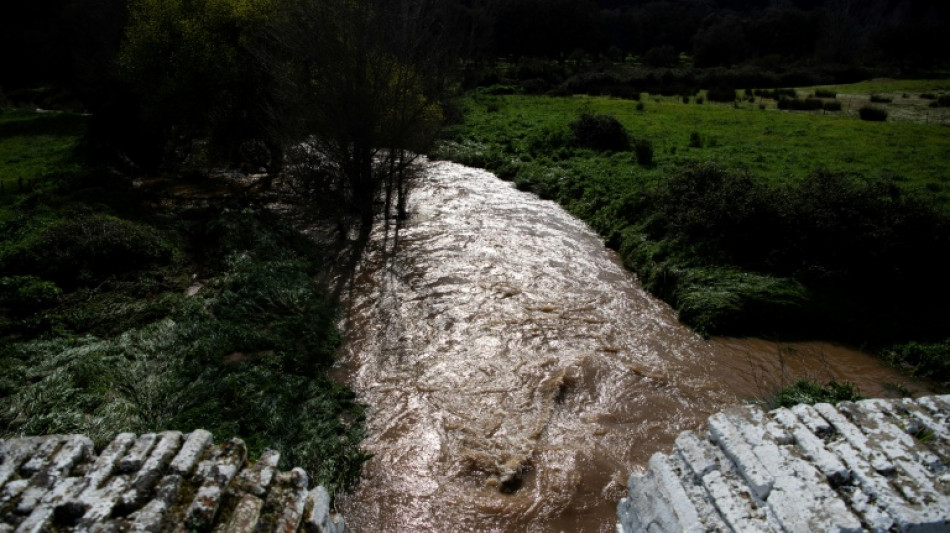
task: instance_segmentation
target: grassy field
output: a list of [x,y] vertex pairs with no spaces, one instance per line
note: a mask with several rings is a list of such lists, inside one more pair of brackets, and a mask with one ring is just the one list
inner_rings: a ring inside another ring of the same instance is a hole
[[[157,209],[113,172],[87,168],[70,156],[83,130],[83,117],[16,113],[0,120],[0,175],[6,176],[5,191],[0,197],[0,437],[56,433],[85,433],[101,446],[120,432],[208,429],[218,438],[242,437],[255,455],[267,447],[280,449],[284,466],[304,466],[315,481],[336,492],[356,480],[365,456],[361,450],[363,409],[350,390],[334,382],[327,373],[339,342],[335,305],[314,280],[326,265],[326,253],[274,215],[223,200],[210,207]],[[22,176],[30,184],[21,193],[15,180]]]
[[930,93],[935,94],[950,92],[950,79],[906,79],[879,78],[853,84],[825,86],[820,87],[842,94],[880,94],[917,95]]
[[39,114],[28,111],[0,111],[0,181],[6,191],[16,190],[21,182],[28,183],[53,172],[69,170],[73,153],[85,128],[85,118],[74,114],[62,113]]
[[[464,100],[464,121],[451,129],[435,156],[489,169],[523,189],[557,201],[601,233],[609,246],[616,248],[650,291],[671,303],[684,321],[703,333],[754,334],[782,337],[815,336],[877,346],[917,339],[937,340],[948,336],[948,314],[941,302],[950,297],[949,266],[935,251],[950,246],[950,128],[917,120],[861,121],[854,111],[778,111],[775,100],[738,94],[737,103],[697,102],[696,98],[641,96],[640,101],[588,96],[558,97],[484,94],[477,91]],[[629,149],[595,150],[581,142],[572,124],[582,116],[614,117],[628,133]],[[935,88],[935,81],[902,87]],[[799,89],[802,98],[814,89]],[[894,308],[913,316],[899,317]]]
[[[466,122],[454,132],[456,141],[500,146],[520,160],[530,160],[550,167],[613,166],[599,154],[570,153],[543,150],[544,137],[568,135],[567,124],[584,111],[615,116],[633,136],[651,141],[654,148],[654,168],[629,166],[626,172],[634,179],[655,180],[690,162],[713,162],[728,170],[751,173],[758,177],[776,182],[802,178],[819,168],[834,172],[848,172],[870,177],[895,177],[905,188],[924,190],[944,203],[950,200],[950,128],[932,124],[863,122],[845,113],[778,111],[771,100],[763,110],[757,104],[743,103],[738,109],[732,104],[711,103],[685,104],[678,97],[646,97],[640,102],[612,98],[579,96],[567,98],[555,98],[513,95],[509,96],[476,96],[466,101]],[[620,154],[618,163],[627,163]],[[691,143],[691,135],[700,141]]]

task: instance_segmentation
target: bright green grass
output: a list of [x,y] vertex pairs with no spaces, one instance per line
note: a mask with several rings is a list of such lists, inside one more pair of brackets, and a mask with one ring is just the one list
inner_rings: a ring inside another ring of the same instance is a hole
[[[714,162],[728,170],[745,171],[771,181],[784,181],[801,178],[820,168],[835,172],[852,172],[871,177],[899,177],[907,188],[928,191],[944,203],[950,202],[950,129],[944,126],[901,122],[873,123],[860,121],[843,113],[788,112],[746,104],[737,109],[732,104],[685,104],[674,98],[644,98],[644,111],[637,111],[637,102],[603,97],[585,97],[557,98],[515,95],[477,98],[468,101],[466,121],[459,129],[458,138],[502,146],[509,152],[529,152],[532,138],[546,131],[566,130],[566,125],[584,111],[607,114],[618,118],[633,136],[653,141],[655,151],[653,169],[628,168],[625,172],[650,181],[690,162]],[[590,153],[583,164],[601,167],[604,157]],[[689,148],[691,132],[700,134],[702,148]],[[556,158],[559,154],[535,154],[535,158]],[[579,164],[576,158],[569,165]]]
[[25,111],[0,111],[0,181],[7,192],[19,186],[20,180],[27,183],[48,174],[60,171],[70,166],[70,157],[80,140],[85,128],[85,118],[77,115],[67,114],[41,114]]
[[945,92],[950,91],[950,79],[916,80],[901,80],[885,78],[880,78],[858,83],[844,85],[822,86],[821,88],[829,89],[842,94],[905,93],[912,94]]

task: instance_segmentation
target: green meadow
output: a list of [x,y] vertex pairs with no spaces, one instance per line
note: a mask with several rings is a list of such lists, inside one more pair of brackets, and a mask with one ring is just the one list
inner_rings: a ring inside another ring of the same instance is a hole
[[780,182],[802,178],[817,169],[896,179],[906,188],[926,190],[944,202],[950,200],[950,129],[941,125],[900,122],[875,123],[862,121],[844,112],[777,111],[774,100],[765,99],[737,104],[697,103],[694,97],[685,105],[680,97],[645,96],[639,102],[614,98],[579,96],[562,98],[514,95],[500,96],[476,95],[465,101],[466,119],[453,133],[455,142],[481,144],[500,149],[517,159],[551,167],[577,168],[581,161],[596,168],[607,163],[603,154],[572,151],[569,158],[564,152],[544,150],[543,138],[568,135],[567,124],[583,112],[605,114],[616,117],[633,137],[646,139],[654,145],[653,168],[631,167],[626,172],[640,180],[654,180],[690,163],[713,162],[727,170],[750,173],[764,180]]

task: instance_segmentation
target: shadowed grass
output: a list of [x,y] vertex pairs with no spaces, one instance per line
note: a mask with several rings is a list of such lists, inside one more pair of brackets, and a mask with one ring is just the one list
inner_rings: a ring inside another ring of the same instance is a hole
[[[120,432],[209,429],[219,438],[242,437],[255,455],[267,447],[281,450],[283,466],[304,466],[314,480],[336,493],[355,481],[366,456],[359,447],[363,434],[363,409],[350,391],[327,376],[339,340],[334,305],[313,280],[326,263],[322,251],[292,228],[262,211],[216,208],[157,213],[142,204],[125,181],[83,167],[71,158],[84,126],[80,116],[13,113],[0,116],[0,173],[6,186],[0,201],[0,438],[31,434],[86,432],[101,446]],[[19,176],[31,186],[19,191]]]
[[77,166],[72,162],[72,154],[85,130],[85,117],[67,113],[49,114],[40,114],[23,111],[0,111],[0,180],[6,193],[18,190],[21,181],[28,184],[45,175]]

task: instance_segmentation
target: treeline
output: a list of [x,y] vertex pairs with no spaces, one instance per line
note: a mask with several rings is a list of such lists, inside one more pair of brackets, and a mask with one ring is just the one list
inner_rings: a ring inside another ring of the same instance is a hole
[[422,153],[441,125],[443,98],[454,58],[443,3],[438,0],[332,0],[316,2],[305,0],[48,0],[18,7],[2,21],[4,68],[0,85],[9,100],[92,112],[85,154],[129,174],[148,170],[200,175],[215,167],[240,168],[273,176],[288,168],[301,170],[302,189],[338,211],[341,219],[355,219],[367,227],[380,198],[404,211],[405,178],[414,153]]
[[[518,60],[527,57],[554,59],[561,61],[603,58],[615,61],[635,60],[651,67],[677,67],[686,61],[699,68],[753,64],[771,69],[836,64],[888,67],[897,73],[911,73],[948,65],[950,44],[942,35],[950,19],[950,5],[936,0],[821,1],[809,0],[766,1],[690,0],[438,0],[386,2],[362,1],[383,16],[390,34],[398,33],[417,51],[436,48],[470,61]],[[113,67],[130,15],[147,3],[136,0],[38,0],[8,4],[0,21],[0,86],[9,92],[53,82],[74,90],[85,101],[104,97],[101,89]],[[259,0],[239,3],[245,11],[326,10],[333,2]],[[167,14],[177,10],[224,9],[235,2],[213,1],[177,2],[161,8]],[[337,13],[336,26],[354,28],[346,15]],[[305,26],[312,16],[293,19],[298,28]]]
[[621,60],[634,55],[650,66],[671,67],[680,64],[682,54],[688,55],[696,67],[729,66],[751,62],[767,67],[785,67],[791,64],[868,64],[893,66],[903,72],[946,65],[950,48],[942,35],[950,14],[947,4],[931,0],[900,0],[865,2],[842,0],[827,2],[800,0],[782,2],[762,1],[632,0],[464,0],[458,3],[461,16],[468,28],[467,51],[471,58],[540,57],[563,60],[591,55]]

